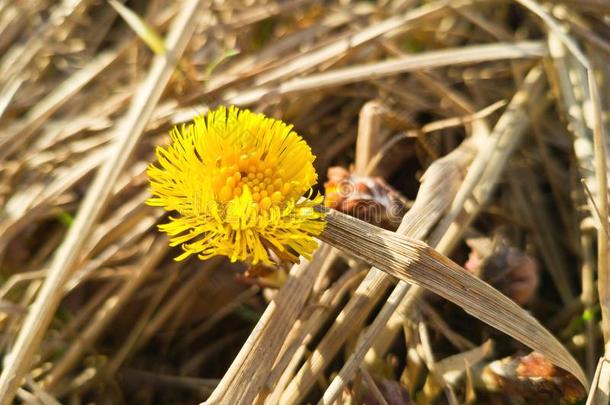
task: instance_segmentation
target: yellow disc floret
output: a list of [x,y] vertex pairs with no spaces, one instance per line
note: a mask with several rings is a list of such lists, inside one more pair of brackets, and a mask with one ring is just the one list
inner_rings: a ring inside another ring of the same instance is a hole
[[225,255],[234,260],[270,263],[269,250],[286,253],[290,256],[296,253],[308,257],[317,245],[313,238],[323,230],[324,224],[321,214],[311,208],[323,199],[319,195],[312,200],[301,198],[317,182],[317,175],[313,166],[314,157],[305,141],[283,122],[244,110],[221,107],[204,117],[198,115],[191,124],[170,131],[171,144],[157,149],[158,165],[151,164],[148,171],[153,197],[147,203],[180,214],[159,228],[171,237],[172,246],[181,245],[185,252],[176,259],[181,260],[195,253],[203,260],[215,255]]

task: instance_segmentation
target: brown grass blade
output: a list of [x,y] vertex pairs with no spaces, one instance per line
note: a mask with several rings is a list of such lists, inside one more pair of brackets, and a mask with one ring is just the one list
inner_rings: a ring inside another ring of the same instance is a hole
[[[523,137],[528,124],[527,106],[535,104],[540,95],[543,82],[540,69],[535,66],[524,82],[524,86],[516,94],[489,137],[478,136],[479,142],[475,141],[474,136],[461,147],[469,146],[479,150],[453,201],[452,209],[446,216],[433,234],[445,235],[450,227],[452,221],[464,208],[465,203],[472,194],[480,197],[476,206],[485,205],[507,161],[507,157],[511,155],[519,141]],[[401,281],[395,288],[377,317],[360,340],[357,348],[340,372],[330,384],[323,397],[324,403],[332,403],[343,387],[352,377],[357,367],[364,357],[367,350],[375,342],[376,348],[371,350],[382,357],[386,350],[382,347],[389,345],[400,328],[400,321],[412,305],[419,300],[425,290],[418,286],[410,287]],[[453,244],[460,239],[462,227],[457,226],[448,234],[453,242],[447,243],[442,247],[435,246],[436,240],[429,244],[445,254],[450,254]],[[505,143],[500,143],[502,138],[510,140],[512,146],[507,147]],[[493,171],[484,171],[488,167],[500,167]],[[473,218],[479,211],[471,211],[469,215]],[[481,194],[481,188],[487,191]],[[395,325],[392,329],[389,325]]]
[[478,63],[499,60],[516,59],[535,59],[546,56],[548,52],[545,45],[539,41],[524,41],[513,43],[499,43],[480,45],[466,46],[455,49],[446,49],[435,51],[431,51],[416,55],[412,55],[358,66],[352,66],[289,80],[276,86],[255,88],[249,91],[243,92],[229,98],[226,102],[238,105],[247,105],[257,101],[264,97],[283,95],[307,91],[311,91],[363,81],[373,78],[378,79],[402,73],[445,66],[449,66]]
[[33,107],[29,111],[23,122],[16,131],[0,140],[0,157],[4,159],[20,147],[28,142],[35,135],[37,130],[65,103],[73,97],[86,85],[94,79],[120,57],[128,47],[123,45],[115,49],[110,50],[100,54],[82,69],[75,73],[59,85],[50,93],[41,100]]
[[[315,376],[324,369],[343,344],[348,336],[354,332],[354,325],[358,325],[371,312],[374,305],[391,285],[392,278],[382,271],[373,268],[368,273],[348,303],[338,316],[337,320],[302,367],[283,393],[280,402],[285,403],[293,403],[302,401],[307,391],[311,388],[315,381]],[[472,148],[469,141],[464,141],[461,146],[446,156],[435,161],[424,174],[418,195],[413,205],[403,218],[397,232],[413,238],[424,238],[451,203],[462,179],[462,172],[471,160]],[[404,290],[408,287],[405,283],[398,283],[403,284]]]
[[74,223],[54,257],[46,279],[19,332],[15,344],[5,358],[4,367],[0,376],[0,404],[11,403],[29,368],[63,295],[63,286],[68,279],[73,266],[77,261],[86,240],[109,198],[119,176],[153,112],[154,107],[157,103],[174,70],[177,61],[184,51],[197,25],[198,10],[202,7],[203,1],[193,0],[187,3],[176,18],[167,38],[167,53],[159,56],[154,60],[147,77],[117,133],[113,149],[113,159],[107,160],[98,173],[82,204]]
[[592,387],[590,394],[587,399],[586,405],[607,405],[610,401],[610,394],[608,391],[608,387],[610,387],[610,362],[606,357],[601,357],[599,360],[591,387]]
[[584,386],[588,387],[587,378],[577,362],[559,341],[535,319],[511,300],[489,285],[467,272],[449,259],[422,242],[389,232],[354,218],[320,206],[319,210],[327,210],[327,226],[320,239],[344,251],[349,252],[374,266],[403,281],[421,286],[437,294],[461,307],[468,313],[525,344],[544,355],[558,366],[573,374]]
[[447,0],[440,0],[411,10],[403,15],[395,16],[379,22],[341,40],[333,42],[326,46],[304,55],[289,63],[283,64],[269,73],[260,76],[256,82],[257,85],[263,85],[275,81],[289,77],[312,68],[320,64],[338,56],[356,47],[361,46],[387,33],[424,18],[428,18],[433,16],[446,9],[447,4]]
[[222,380],[205,403],[209,404],[236,403],[252,403],[262,387],[282,346],[283,342],[302,309],[314,283],[317,273],[320,269],[320,262],[326,254],[328,247],[322,247],[314,256],[311,263],[302,259],[301,264],[294,265],[290,273],[290,277],[273,301],[268,307]]

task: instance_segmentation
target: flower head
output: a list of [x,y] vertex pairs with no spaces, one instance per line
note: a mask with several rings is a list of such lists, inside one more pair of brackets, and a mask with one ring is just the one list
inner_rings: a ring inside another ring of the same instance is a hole
[[170,236],[170,245],[180,245],[185,252],[175,259],[180,260],[196,253],[202,260],[217,255],[227,255],[233,261],[238,260],[271,264],[269,249],[279,256],[296,260],[295,253],[308,257],[318,244],[312,237],[321,233],[324,227],[321,214],[312,208],[323,201],[320,194],[313,199],[299,199],[317,182],[317,174],[313,166],[314,156],[306,142],[284,123],[247,110],[221,107],[208,113],[206,117],[196,116],[193,123],[170,130],[171,144],[156,149],[158,165],[150,164],[148,172],[153,197],[148,200],[148,204],[162,207],[179,215],[170,217],[170,221],[158,227]]

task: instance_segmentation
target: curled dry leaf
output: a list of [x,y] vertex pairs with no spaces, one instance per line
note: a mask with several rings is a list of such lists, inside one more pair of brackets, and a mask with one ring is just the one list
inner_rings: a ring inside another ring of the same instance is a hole
[[327,174],[328,180],[325,184],[325,203],[329,207],[385,229],[394,230],[398,227],[407,209],[405,199],[381,177],[371,177],[358,175],[343,168],[337,166],[328,168]]
[[465,241],[471,249],[468,261],[464,264],[465,269],[492,285],[520,305],[526,305],[533,297],[539,284],[538,267],[536,260],[526,253],[519,249],[508,245],[502,242],[494,246],[486,237],[484,241],[478,238]]
[[483,370],[481,376],[484,387],[492,391],[500,391],[504,394],[508,394],[515,402],[543,404],[560,401],[570,403],[583,399],[586,393],[575,377],[552,364],[546,357],[538,353],[534,352],[526,356],[515,355],[491,362]]

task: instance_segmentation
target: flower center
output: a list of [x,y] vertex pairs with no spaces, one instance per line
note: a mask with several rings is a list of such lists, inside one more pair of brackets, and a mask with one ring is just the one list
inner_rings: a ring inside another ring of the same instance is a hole
[[213,186],[215,194],[220,201],[227,202],[241,195],[247,185],[255,203],[262,209],[267,209],[274,204],[284,201],[291,191],[291,184],[284,181],[285,170],[277,167],[277,163],[274,159],[262,160],[254,156],[244,155],[238,157],[230,156],[222,161],[213,174]]

